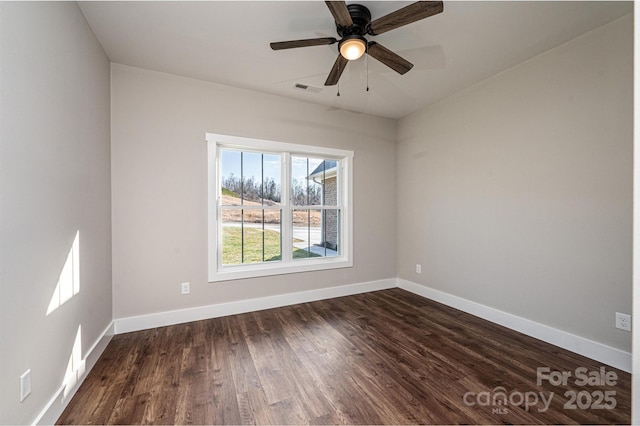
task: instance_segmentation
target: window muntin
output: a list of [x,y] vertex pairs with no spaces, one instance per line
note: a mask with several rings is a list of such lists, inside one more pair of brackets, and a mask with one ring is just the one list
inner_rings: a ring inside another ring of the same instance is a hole
[[351,166],[353,153],[349,151],[296,145],[208,134],[209,152],[209,280],[213,281],[352,266],[351,198]]

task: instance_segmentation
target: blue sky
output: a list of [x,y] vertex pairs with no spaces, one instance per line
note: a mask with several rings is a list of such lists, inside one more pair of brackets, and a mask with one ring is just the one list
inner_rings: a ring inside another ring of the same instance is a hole
[[[255,180],[260,180],[263,172],[261,167],[264,167],[264,175],[265,179],[272,178],[279,186],[281,174],[281,160],[279,155],[244,152],[242,158],[244,162],[242,172],[246,178],[253,176]],[[233,173],[236,177],[240,177],[241,173],[241,151],[222,150],[222,174],[223,178],[227,178]]]
[[[243,163],[244,161],[242,172],[247,179],[252,176],[257,180],[261,179],[262,173],[261,168],[264,167],[264,178],[273,178],[276,184],[280,185],[281,169],[281,159],[279,155],[244,152],[242,158]],[[222,150],[222,174],[223,178],[228,178],[232,173],[237,177],[241,176],[241,151]],[[322,159],[309,158],[308,171],[307,170],[307,158],[303,157],[292,157],[292,177],[299,180],[304,180],[308,174],[312,172],[322,161]]]

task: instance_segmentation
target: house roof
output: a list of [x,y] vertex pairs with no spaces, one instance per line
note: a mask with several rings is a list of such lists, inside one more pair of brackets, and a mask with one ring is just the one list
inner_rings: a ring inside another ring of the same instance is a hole
[[325,160],[320,163],[308,177],[308,179],[318,178],[322,179],[331,177],[336,175],[336,171],[337,161],[335,160]]

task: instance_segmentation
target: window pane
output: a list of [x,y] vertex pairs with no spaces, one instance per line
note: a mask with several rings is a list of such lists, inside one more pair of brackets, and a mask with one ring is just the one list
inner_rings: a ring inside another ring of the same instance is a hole
[[262,227],[262,210],[245,210],[243,213],[244,224],[243,225],[243,263],[258,263],[263,261],[264,245]]
[[282,244],[281,211],[279,210],[275,211],[267,210],[265,212],[264,235],[265,248],[264,251],[264,262],[281,261],[282,257]]
[[[230,265],[256,263],[281,260],[281,210],[276,210],[250,209],[246,210],[223,210],[222,230],[223,236],[222,265]],[[243,218],[239,221],[235,221],[239,218]]]
[[309,227],[309,242],[307,250],[311,253],[317,256],[322,256],[324,252],[320,246],[322,239],[322,210],[309,210],[309,216],[310,220]]
[[241,183],[241,152],[237,151],[221,150],[221,170],[222,198],[221,196],[222,205],[241,205],[241,196],[242,192]]
[[281,196],[280,188],[281,164],[281,157],[277,155],[252,152],[244,152],[229,150],[221,150],[222,197],[222,205],[279,205]]
[[331,256],[338,255],[339,253],[340,210],[326,210],[323,212],[322,231],[323,238],[320,245],[327,249],[325,256]]
[[321,205],[323,188],[322,173],[317,171],[322,168],[323,160],[319,159],[304,157],[298,157],[292,156],[292,163],[291,189],[292,197],[292,205]]
[[292,246],[293,253],[292,251],[293,259],[300,258],[318,257],[311,251],[310,245],[312,227],[315,228],[314,232],[319,232],[320,217],[319,214],[312,214],[310,210],[306,209],[293,210],[293,221],[292,234],[293,240]]
[[263,187],[262,189],[263,205],[280,205],[281,197],[281,184],[280,180],[281,174],[281,155],[263,154],[263,181],[262,183]]
[[262,196],[262,153],[242,152],[242,181],[243,205],[260,205]]
[[241,218],[241,210],[236,211],[223,211],[222,220],[222,265],[234,265],[242,263],[242,225],[241,221],[236,221],[225,213],[238,213]]
[[306,209],[298,209],[293,211],[293,259],[316,257],[338,256],[339,212],[334,210]]
[[338,206],[337,176],[336,172],[337,168],[336,165],[336,161],[327,160],[325,163],[327,167],[324,171],[324,175],[323,180],[324,183],[323,188],[323,205],[328,206]]

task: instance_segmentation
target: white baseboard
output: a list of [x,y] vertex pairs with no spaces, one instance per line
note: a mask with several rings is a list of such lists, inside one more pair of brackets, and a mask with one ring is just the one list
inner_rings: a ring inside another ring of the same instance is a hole
[[456,296],[422,285],[398,278],[398,287],[413,293],[457,309],[527,335],[627,372],[631,372],[632,366],[632,354],[549,326],[502,311]]
[[162,312],[138,316],[127,317],[114,320],[115,326],[115,333],[117,334],[183,323],[274,308],[295,304],[346,296],[397,287],[397,279],[386,279],[382,280],[326,288],[259,298],[230,302],[186,309]]
[[48,425],[55,424],[58,419],[72,398],[79,388],[91,369],[92,369],[114,335],[114,322],[112,321],[105,329],[91,347],[87,351],[83,359],[85,367],[83,373],[78,379],[76,383],[71,390],[64,395],[65,391],[65,384],[58,388],[49,401],[31,425]]

